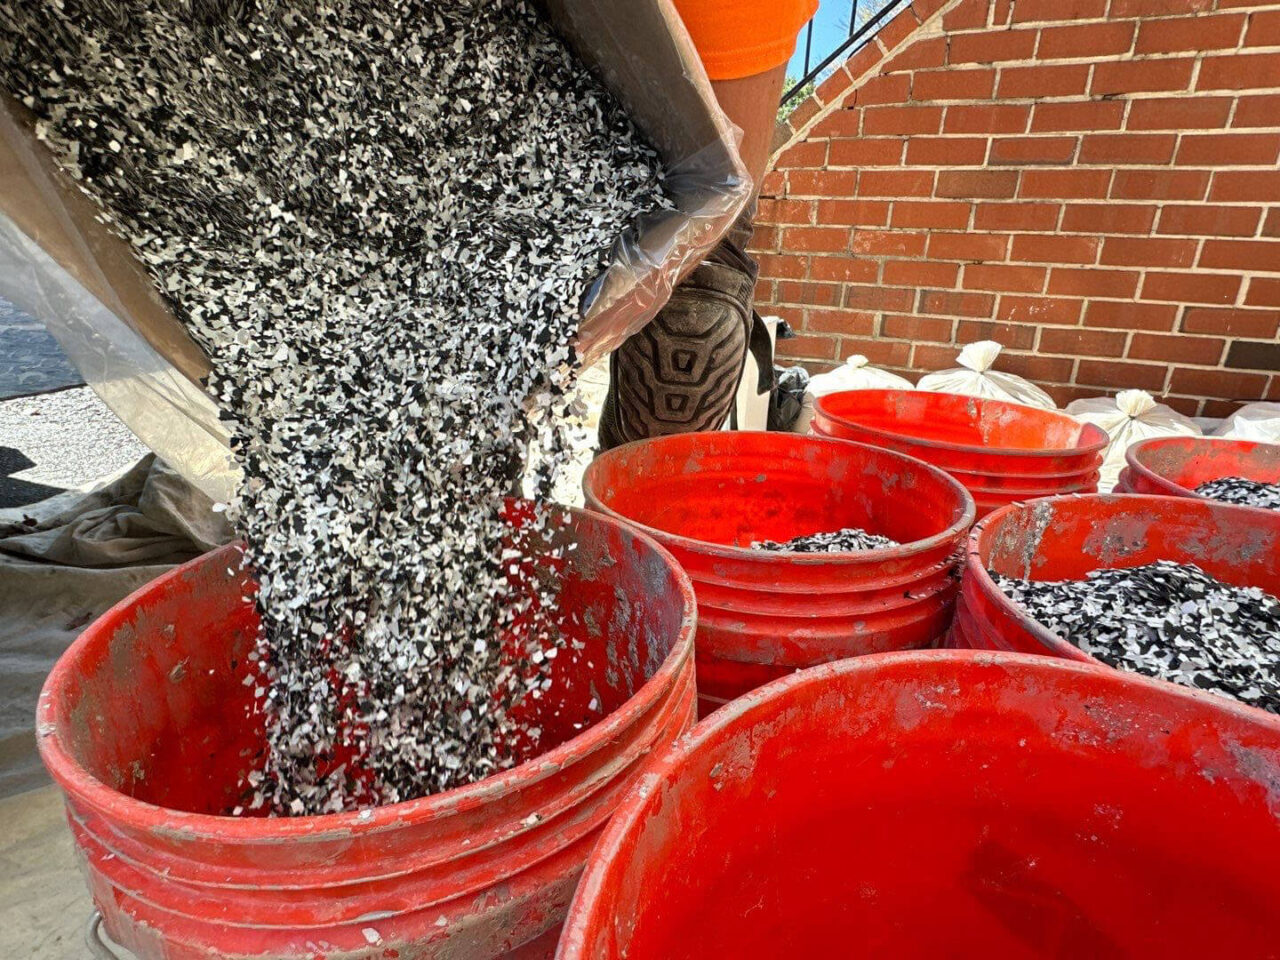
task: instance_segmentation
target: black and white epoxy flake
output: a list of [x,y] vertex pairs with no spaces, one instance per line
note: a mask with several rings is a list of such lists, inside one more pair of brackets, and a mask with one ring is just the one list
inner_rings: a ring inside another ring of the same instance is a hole
[[1239,477],[1225,477],[1201,484],[1193,491],[1200,496],[1232,504],[1243,505],[1275,510],[1280,510],[1280,484],[1262,482]]
[[214,366],[208,387],[230,420],[245,483],[229,510],[261,583],[260,693],[268,715],[268,754],[250,774],[245,804],[283,814],[319,813],[407,799],[477,779],[512,762],[508,707],[521,695],[539,696],[557,639],[530,629],[527,656],[505,666],[496,637],[518,612],[503,566],[519,567],[519,549],[504,550],[499,506],[522,472],[531,439],[543,450],[563,450],[576,366],[573,344],[583,291],[605,264],[612,244],[636,216],[665,204],[659,160],[617,105],[524,0],[479,0],[310,3],[268,0],[11,0],[0,5],[0,84],[34,113],[38,137],[103,210],[102,220],[128,241]]
[[857,552],[900,546],[898,542],[882,535],[872,533],[860,528],[843,528],[837,531],[817,533],[799,536],[784,542],[766,540],[751,542],[751,549],[763,551],[781,551],[803,553],[824,553]]
[[1034,581],[991,574],[998,587],[1042,625],[1092,656],[1112,666],[1226,696],[1280,714],[1280,600],[1258,588],[1240,588],[1223,583],[1195,566],[1162,561],[1139,568],[1094,570],[1084,581]]

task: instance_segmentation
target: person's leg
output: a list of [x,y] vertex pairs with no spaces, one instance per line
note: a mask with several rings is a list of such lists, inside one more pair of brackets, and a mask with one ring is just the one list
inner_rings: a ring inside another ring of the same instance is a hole
[[743,137],[740,147],[740,154],[757,192],[771,153],[777,120],[777,114],[786,77],[786,64],[781,64],[774,69],[744,78],[712,81],[712,88],[721,107],[730,120],[742,130]]

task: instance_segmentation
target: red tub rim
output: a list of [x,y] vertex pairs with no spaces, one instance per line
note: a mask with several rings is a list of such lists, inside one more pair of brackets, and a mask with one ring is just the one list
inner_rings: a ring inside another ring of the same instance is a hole
[[1080,437],[1081,441],[1094,435],[1093,442],[1066,448],[1045,448],[1037,450],[1022,448],[1008,448],[960,444],[943,441],[921,439],[908,435],[866,426],[850,419],[832,414],[822,407],[826,398],[851,393],[876,394],[908,394],[942,396],[962,396],[933,391],[883,390],[849,390],[826,395],[815,399],[815,410],[834,422],[879,438],[904,442],[930,449],[946,450],[959,453],[976,453],[997,455],[1003,457],[1043,457],[1047,455],[1076,455],[1083,456],[1101,453],[1109,443],[1109,436],[1097,425],[1079,420],[1060,410],[1049,410],[992,398],[972,397],[966,398],[984,406],[991,405],[1028,410],[1069,419],[1083,427]]
[[[52,694],[90,639],[87,627],[59,658],[42,686],[37,708],[36,731],[41,760],[64,793],[107,811],[116,823],[136,829],[154,830],[160,817],[164,828],[187,837],[220,840],[266,841],[351,835],[356,827],[363,834],[442,817],[509,795],[515,785],[532,786],[614,738],[636,715],[656,704],[660,693],[692,657],[696,622],[696,604],[691,579],[667,549],[642,531],[630,531],[672,566],[684,613],[671,650],[658,669],[620,707],[569,740],[510,769],[475,782],[418,799],[342,813],[288,817],[240,817],[191,813],[138,800],[106,785],[87,770],[61,744]],[[93,621],[124,617],[141,595],[187,573],[193,566],[214,557],[243,556],[243,544],[238,542],[215,549],[182,565],[141,586]],[[588,511],[563,506],[567,513],[590,516]]]
[[[976,504],[970,490],[943,469],[905,453],[841,438],[791,433],[783,431],[707,431],[694,434],[682,434],[631,441],[602,452],[587,466],[582,483],[587,509],[623,523],[662,543],[670,543],[701,555],[755,563],[771,563],[784,556],[790,564],[823,565],[834,561],[869,560],[879,561],[911,557],[928,552],[964,534],[972,525],[976,516]],[[793,551],[764,551],[700,540],[653,527],[627,517],[599,500],[588,481],[599,462],[615,453],[637,449],[644,445],[670,442],[675,438],[718,438],[723,432],[737,436],[764,436],[791,439],[782,441],[798,444],[836,444],[853,446],[901,459],[935,475],[960,496],[963,509],[959,518],[938,534],[906,544],[869,550],[820,553],[805,553]]]
[[1191,488],[1185,487],[1158,473],[1138,459],[1142,452],[1148,449],[1174,445],[1185,445],[1191,447],[1217,444],[1243,447],[1251,450],[1259,446],[1268,446],[1280,448],[1280,444],[1269,444],[1263,441],[1224,437],[1196,436],[1180,436],[1148,438],[1131,445],[1127,448],[1125,456],[1126,465],[1136,476],[1163,491],[1168,491],[1170,495],[1213,500],[1197,493]]
[[564,924],[557,960],[563,960],[566,945],[587,927],[607,875],[625,837],[640,824],[653,791],[676,770],[686,756],[768,700],[784,695],[795,688],[821,685],[834,676],[876,672],[882,664],[904,664],[923,667],[935,666],[941,662],[971,662],[1021,670],[1028,669],[1094,676],[1107,683],[1151,688],[1166,697],[1203,702],[1253,725],[1265,722],[1280,736],[1280,717],[1214,694],[1114,669],[1096,660],[1080,661],[1005,651],[943,649],[869,654],[808,668],[770,682],[722,706],[654,758],[624,796],[589,857]]

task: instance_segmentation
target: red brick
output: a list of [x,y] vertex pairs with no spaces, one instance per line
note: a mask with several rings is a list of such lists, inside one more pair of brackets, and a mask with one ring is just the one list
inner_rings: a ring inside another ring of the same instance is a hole
[[865,170],[860,173],[859,191],[862,196],[871,197],[928,197],[933,193],[934,172],[930,170]]
[[1260,46],[1280,46],[1280,10],[1261,10],[1251,14],[1244,41],[1245,47]]
[[833,284],[779,280],[776,284],[776,297],[778,302],[806,305],[833,306],[840,302],[840,286]]
[[911,346],[908,342],[861,338],[843,337],[838,342],[838,356],[842,361],[855,354],[865,355],[871,363],[881,367],[902,366],[908,364]]
[[855,109],[840,109],[833,112],[821,120],[811,129],[810,137],[830,138],[853,137],[860,136],[862,111]]
[[959,322],[956,334],[956,343],[969,343],[981,340],[994,340],[1002,344],[1005,348],[1015,350],[1030,350],[1034,348],[1037,329],[1031,325],[1004,323],[988,320],[980,320],[964,319]]
[[855,255],[911,257],[923,255],[928,234],[893,231],[857,230],[853,236],[852,250]]
[[[1240,407],[1236,401],[1224,400],[1206,400],[1202,401],[1197,398],[1192,398],[1187,401],[1193,409],[1186,415],[1190,416],[1203,416],[1209,418],[1225,419],[1235,412]],[[1167,404],[1173,405],[1172,401],[1179,398],[1166,397],[1163,401]],[[1181,412],[1187,412],[1176,407]]]
[[959,265],[955,263],[924,260],[891,260],[885,262],[883,272],[883,283],[888,286],[947,287],[954,286],[958,280]]
[[943,113],[943,108],[931,106],[881,106],[867,108],[863,113],[863,133],[868,136],[884,135],[891,136],[903,136],[915,134],[936,134],[940,130]]
[[987,23],[989,6],[986,0],[962,0],[944,14],[941,22],[945,33],[953,33],[957,31],[984,28]]
[[995,234],[946,233],[936,232],[930,235],[928,246],[928,256],[933,259],[971,261],[998,261],[1004,259],[1009,239],[1007,235]]
[[1280,272],[1280,241],[1262,240],[1239,240],[1209,239],[1204,242],[1198,265],[1205,268],[1232,269],[1254,272]]
[[1176,393],[1202,397],[1218,397],[1241,400],[1258,398],[1266,387],[1267,377],[1262,374],[1240,373],[1209,369],[1182,368],[1173,370],[1169,389]]
[[1066,382],[1070,380],[1074,359],[1069,357],[1055,357],[1039,355],[1009,354],[1001,354],[1000,368],[1004,371],[1041,383]]
[[1137,302],[1125,302],[1110,300],[1096,300],[1090,302],[1085,311],[1083,322],[1084,326],[1127,330],[1173,331],[1179,307],[1175,304],[1157,304]]
[[[1267,237],[1280,238],[1280,208],[1273,208],[1267,215],[1266,219],[1262,227],[1261,234]],[[1241,235],[1249,235],[1250,231],[1246,231]],[[1243,208],[1224,208],[1233,210]]]
[[1032,324],[1074,325],[1079,320],[1083,300],[1036,296],[1003,295],[1000,299],[996,315],[998,319],[1015,323]]
[[996,73],[993,68],[979,69],[949,69],[915,72],[911,91],[911,99],[918,101],[935,101],[985,99],[992,95]]
[[904,71],[927,70],[941,67],[945,64],[946,52],[946,37],[933,37],[919,40],[895,55],[881,68],[886,74]]
[[1076,384],[1108,388],[1134,388],[1157,392],[1162,391],[1168,370],[1167,366],[1107,360],[1085,359],[1081,358],[1075,377]]
[[922,23],[926,21],[943,8],[947,6],[949,0],[913,0],[912,7],[917,17]]
[[1173,134],[1153,134],[1119,133],[1115,134],[1089,134],[1082,138],[1078,162],[1085,164],[1167,164],[1173,156],[1177,137]]
[[1016,230],[1045,231],[1052,230],[1056,226],[1060,207],[1056,204],[1048,203],[982,203],[975,206],[974,223],[974,230]]
[[1128,52],[1133,42],[1135,27],[1133,22],[1116,22],[1043,28],[1037,54],[1040,60],[1060,58],[1099,58],[1121,54]]
[[994,26],[1003,26],[1009,24],[1012,12],[1013,0],[995,0],[992,12],[992,19],[991,21]]
[[1013,137],[992,139],[989,162],[994,165],[1069,164],[1075,156],[1077,141],[1075,137]]
[[1030,128],[1032,132],[1073,131],[1120,129],[1124,115],[1124,103],[1119,101],[1091,101],[1087,102],[1042,103],[1035,106]]
[[760,199],[756,219],[756,223],[799,224],[807,224],[813,222],[816,206],[815,201],[783,199]]
[[775,197],[783,195],[787,188],[785,172],[776,170],[766,173],[762,179],[760,192],[762,196]]
[[887,337],[917,341],[951,342],[954,323],[951,319],[937,317],[892,315],[883,317],[881,325],[881,334]]
[[1188,308],[1181,322],[1181,329],[1190,333],[1212,334],[1228,337],[1241,337],[1259,339],[1274,339],[1280,331],[1280,310],[1257,310],[1195,307]]
[[1127,93],[1184,90],[1189,87],[1195,61],[1191,57],[1162,60],[1123,61],[1103,61],[1095,65],[1090,91],[1093,96],[1102,96]]
[[908,289],[890,288],[868,285],[847,285],[844,292],[844,306],[856,309],[901,312],[910,311],[915,292]]
[[1262,95],[1240,97],[1231,126],[1237,128],[1260,127],[1270,128],[1276,125],[1276,116],[1280,116],[1280,94],[1266,94]]
[[948,133],[972,134],[977,133],[1020,133],[1025,130],[1031,110],[1030,105],[995,104],[964,105],[947,106],[943,130]]
[[1106,11],[1106,0],[1018,0],[1014,6],[1013,19],[1015,23],[1062,21],[1066,20],[1091,20],[1104,18]]
[[894,74],[886,76],[875,76],[863,81],[856,89],[853,102],[859,106],[904,103],[909,99],[911,90],[911,74]]
[[821,111],[822,106],[816,98],[809,97],[793,110],[787,120],[787,124],[793,133],[797,133]]
[[1230,49],[1237,46],[1245,19],[1242,13],[1207,17],[1191,17],[1167,20],[1154,19],[1143,22],[1140,27],[1134,50],[1136,54],[1170,53],[1185,51],[1204,51],[1216,49]]
[[780,248],[780,230],[776,225],[762,224],[756,224],[751,240],[751,246],[758,251],[767,252],[777,252]]
[[912,352],[911,365],[913,371],[930,372],[954,367],[957,351],[955,346],[941,346],[934,344],[914,344]]
[[817,99],[825,105],[830,105],[839,101],[846,101],[854,82],[845,65],[842,64],[817,86],[814,92]]
[[990,294],[945,290],[920,290],[918,312],[926,314],[967,317],[988,318],[992,316],[996,298]]
[[986,157],[988,140],[983,138],[936,137],[909,137],[906,142],[906,164],[911,165],[923,165],[927,166],[944,165],[977,166],[982,165]]
[[887,201],[849,200],[818,200],[817,205],[817,224],[822,225],[882,226],[887,223],[890,205]]
[[1280,85],[1280,53],[1265,54],[1234,55],[1207,57],[1202,61],[1196,85],[1196,91],[1218,89],[1241,90],[1276,87]]
[[836,359],[836,340],[829,336],[813,336],[800,334],[792,338],[778,342],[779,351],[790,357],[823,359]]
[[1148,272],[1142,287],[1142,298],[1147,300],[1195,303],[1234,303],[1242,279],[1237,275]]
[[1209,199],[1215,201],[1238,202],[1280,201],[1280,169],[1269,171],[1215,171],[1213,175],[1213,183],[1209,193]]
[[1002,30],[970,34],[955,35],[950,38],[948,57],[950,64],[971,63],[988,63],[1006,61],[1020,61],[1030,59],[1034,54],[1038,33],[1033,30]]
[[1205,135],[1184,134],[1178,149],[1176,163],[1184,165],[1217,166],[1264,166],[1274,164],[1280,154],[1280,134],[1234,134],[1214,133]]
[[1050,295],[1082,296],[1088,298],[1132,298],[1137,289],[1139,273],[1135,271],[1123,271],[1092,268],[1053,267],[1047,290]]
[[816,197],[821,198],[853,196],[856,191],[857,173],[853,171],[801,170],[789,170],[787,174],[787,197]]
[[1149,205],[1106,203],[1089,204],[1066,204],[1060,229],[1067,232],[1093,232],[1105,234],[1145,234],[1149,232],[1156,215],[1156,209]]
[[971,205],[967,203],[934,201],[924,201],[916,202],[903,200],[894,202],[891,223],[896,228],[936,228],[954,230],[968,227]]
[[1105,197],[1112,174],[1111,169],[1081,169],[1041,170],[1033,169],[1024,171],[1019,196],[1026,198],[1088,199]]
[[759,266],[760,275],[767,278],[780,279],[802,279],[806,276],[807,266],[807,257],[788,254],[757,253],[755,257]]
[[774,290],[774,282],[771,280],[761,278],[757,280],[754,289],[754,299],[757,304],[771,304],[775,301]]
[[1246,305],[1253,306],[1280,307],[1280,279],[1255,277],[1250,280],[1244,301]]
[[804,330],[816,333],[830,333],[842,335],[874,336],[876,316],[872,313],[839,309],[828,310],[806,309],[802,326]]
[[1049,234],[1051,235],[1020,235],[1014,237],[1009,260],[1043,263],[1068,263],[1091,264],[1095,261],[1100,242],[1099,238]]
[[1118,358],[1122,356],[1127,335],[1121,332],[1065,327],[1046,327],[1041,331],[1038,348],[1041,353],[1100,358],[1113,357]]
[[1017,191],[1019,173],[1015,171],[989,170],[974,170],[958,171],[946,170],[938,172],[935,192],[938,197],[959,198],[985,198],[1000,199],[1013,197]]
[[877,281],[879,273],[879,266],[876,260],[837,255],[835,256],[816,256],[811,259],[808,269],[808,277],[814,281],[840,283],[848,282],[865,283],[873,283]]
[[847,250],[849,245],[850,231],[842,227],[787,227],[783,234],[783,245],[788,252],[839,252]]
[[1142,18],[1168,16],[1185,16],[1192,13],[1209,11],[1213,9],[1214,0],[1113,0],[1109,15],[1114,19],[1133,17]]
[[915,13],[910,7],[906,7],[888,21],[878,32],[876,38],[886,51],[892,50],[908,38],[918,29],[920,22]]
[[1226,341],[1222,339],[1169,334],[1135,333],[1129,345],[1127,356],[1133,359],[1208,365],[1217,365],[1222,358]]
[[967,264],[964,269],[961,286],[970,290],[985,290],[1001,292],[1023,292],[1030,293],[1042,291],[1047,270],[1043,267],[1000,264]]
[[1204,198],[1209,182],[1209,172],[1196,170],[1122,170],[1116,170],[1110,194],[1113,199],[1159,199],[1196,200]]
[[1106,238],[1101,257],[1099,262],[1104,265],[1115,266],[1149,266],[1171,268],[1192,266],[1196,255],[1197,241],[1192,239],[1177,239],[1115,236]]
[[823,167],[826,161],[827,153],[827,143],[824,139],[797,143],[788,148],[779,155],[777,163],[777,168],[790,169],[799,168],[818,169]]
[[846,140],[831,140],[828,165],[832,167],[855,166],[853,167],[896,165],[900,162],[903,151],[903,142],[897,138],[862,138]]
[[1233,100],[1227,97],[1171,97],[1133,100],[1130,105],[1127,127],[1133,130],[1152,130],[1156,129],[1187,130],[1221,128],[1226,126]]
[[865,45],[851,56],[844,61],[843,67],[856,82],[873,72],[879,72],[883,59],[883,55],[878,46],[873,43]]
[[1083,95],[1088,82],[1090,67],[1087,63],[1067,65],[1044,65],[1004,67],[1000,72],[997,96],[1005,99],[1028,98],[1048,98]]

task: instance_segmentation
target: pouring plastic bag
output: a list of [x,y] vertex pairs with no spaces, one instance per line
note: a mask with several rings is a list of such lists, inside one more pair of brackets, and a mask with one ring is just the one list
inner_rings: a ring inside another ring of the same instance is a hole
[[[199,385],[210,365],[156,291],[130,248],[97,220],[97,209],[37,142],[29,114],[0,94],[0,295],[47,326],[85,379],[137,436],[188,480],[215,500],[229,500],[238,481],[217,407]],[[547,0],[550,20],[578,57],[595,70],[663,156],[674,207],[640,219],[615,244],[609,264],[583,295],[579,347],[586,366],[606,354],[658,313],[673,288],[712,248],[746,203],[752,188],[736,151],[736,132],[717,104],[695,48],[670,0]]]
[[1080,420],[1096,424],[1108,434],[1110,441],[1104,456],[1099,487],[1102,492],[1110,492],[1115,486],[1121,472],[1125,467],[1125,455],[1131,444],[1154,437],[1183,435],[1202,436],[1202,430],[1193,420],[1156,401],[1150,394],[1140,390],[1125,390],[1114,396],[1077,400],[1068,405],[1066,412]]
[[1243,406],[1224,421],[1212,434],[1217,437],[1245,440],[1276,444],[1280,444],[1280,403],[1259,402]]
[[830,372],[813,376],[808,382],[799,415],[791,428],[792,432],[807,434],[813,414],[816,398],[833,393],[851,390],[870,389],[913,390],[913,385],[903,377],[869,364],[867,357],[855,354],[846,359],[845,363]]
[[917,390],[967,395],[1013,402],[1045,409],[1057,409],[1056,403],[1047,393],[1026,379],[1013,374],[992,370],[1003,346],[995,341],[979,341],[963,347],[957,358],[958,368],[927,375],[918,381]]

